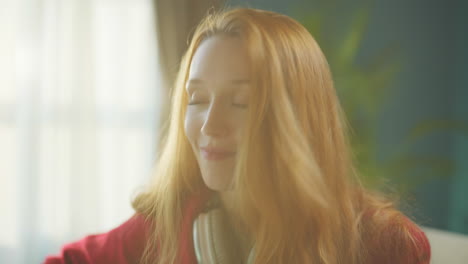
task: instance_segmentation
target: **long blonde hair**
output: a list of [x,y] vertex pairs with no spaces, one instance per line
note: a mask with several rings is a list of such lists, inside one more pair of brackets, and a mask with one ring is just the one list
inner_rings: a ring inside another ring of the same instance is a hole
[[[367,258],[363,214],[371,210],[392,212],[386,215],[398,215],[392,204],[364,189],[356,176],[346,135],[346,123],[334,87],[328,63],[315,40],[303,26],[289,17],[268,11],[240,8],[208,15],[196,29],[188,49],[183,58],[173,92],[170,122],[155,172],[155,177],[147,192],[142,193],[134,200],[133,207],[155,223],[145,251],[143,263],[154,263],[149,258],[158,243],[157,263],[177,263],[179,234],[184,204],[188,198],[204,187],[196,159],[184,132],[184,117],[188,99],[184,89],[193,55],[201,43],[209,37],[220,34],[236,37],[242,39],[250,59],[253,86],[247,127],[240,147],[234,179],[235,200],[241,210],[239,216],[248,228],[255,248],[255,263],[364,263]],[[385,224],[381,221],[375,227]]]

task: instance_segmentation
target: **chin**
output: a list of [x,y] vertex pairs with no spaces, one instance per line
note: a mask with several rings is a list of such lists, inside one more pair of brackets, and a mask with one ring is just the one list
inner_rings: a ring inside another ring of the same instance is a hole
[[211,190],[221,192],[226,191],[230,189],[229,187],[230,185],[229,183],[224,181],[220,181],[219,179],[215,179],[207,178],[204,177],[203,179],[206,186]]

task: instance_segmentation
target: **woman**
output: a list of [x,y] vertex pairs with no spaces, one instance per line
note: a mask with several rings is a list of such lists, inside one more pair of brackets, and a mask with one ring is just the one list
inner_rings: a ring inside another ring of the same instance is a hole
[[121,226],[105,234],[90,236],[64,247],[60,256],[47,258],[46,263],[331,263],[430,263],[430,246],[423,232],[384,198],[363,188],[357,178],[345,132],[345,124],[326,59],[315,41],[305,28],[290,18],[276,13],[251,9],[235,9],[230,11],[208,15],[196,30],[181,65],[174,91],[169,129],[157,165],[154,181],[147,190],[136,198],[133,204],[137,214]]

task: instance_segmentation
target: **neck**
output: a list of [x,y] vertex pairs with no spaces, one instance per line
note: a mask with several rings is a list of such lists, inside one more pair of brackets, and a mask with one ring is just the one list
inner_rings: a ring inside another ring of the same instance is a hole
[[252,241],[250,236],[251,232],[249,232],[248,227],[242,219],[241,215],[241,211],[238,204],[235,199],[235,193],[231,190],[219,193],[221,204],[224,210],[232,228],[238,240],[243,253],[247,254],[250,250],[252,245],[251,241]]
[[241,217],[241,212],[240,212],[238,204],[236,203],[235,196],[234,192],[231,190],[227,190],[229,191],[224,191],[219,193],[219,196],[222,208],[223,208],[227,216],[232,222],[233,226],[236,230],[237,231],[241,231],[245,228],[241,228],[245,225],[242,224]]

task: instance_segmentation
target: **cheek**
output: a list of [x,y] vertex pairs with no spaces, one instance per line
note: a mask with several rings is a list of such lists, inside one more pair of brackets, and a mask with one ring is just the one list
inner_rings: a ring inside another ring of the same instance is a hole
[[245,113],[243,113],[238,115],[233,118],[233,127],[235,128],[233,132],[235,138],[237,143],[240,143],[245,127],[246,126],[245,121],[247,117]]
[[196,144],[198,136],[200,131],[201,125],[200,120],[198,120],[194,114],[189,111],[187,111],[185,116],[184,125],[185,134],[187,138],[192,145]]

